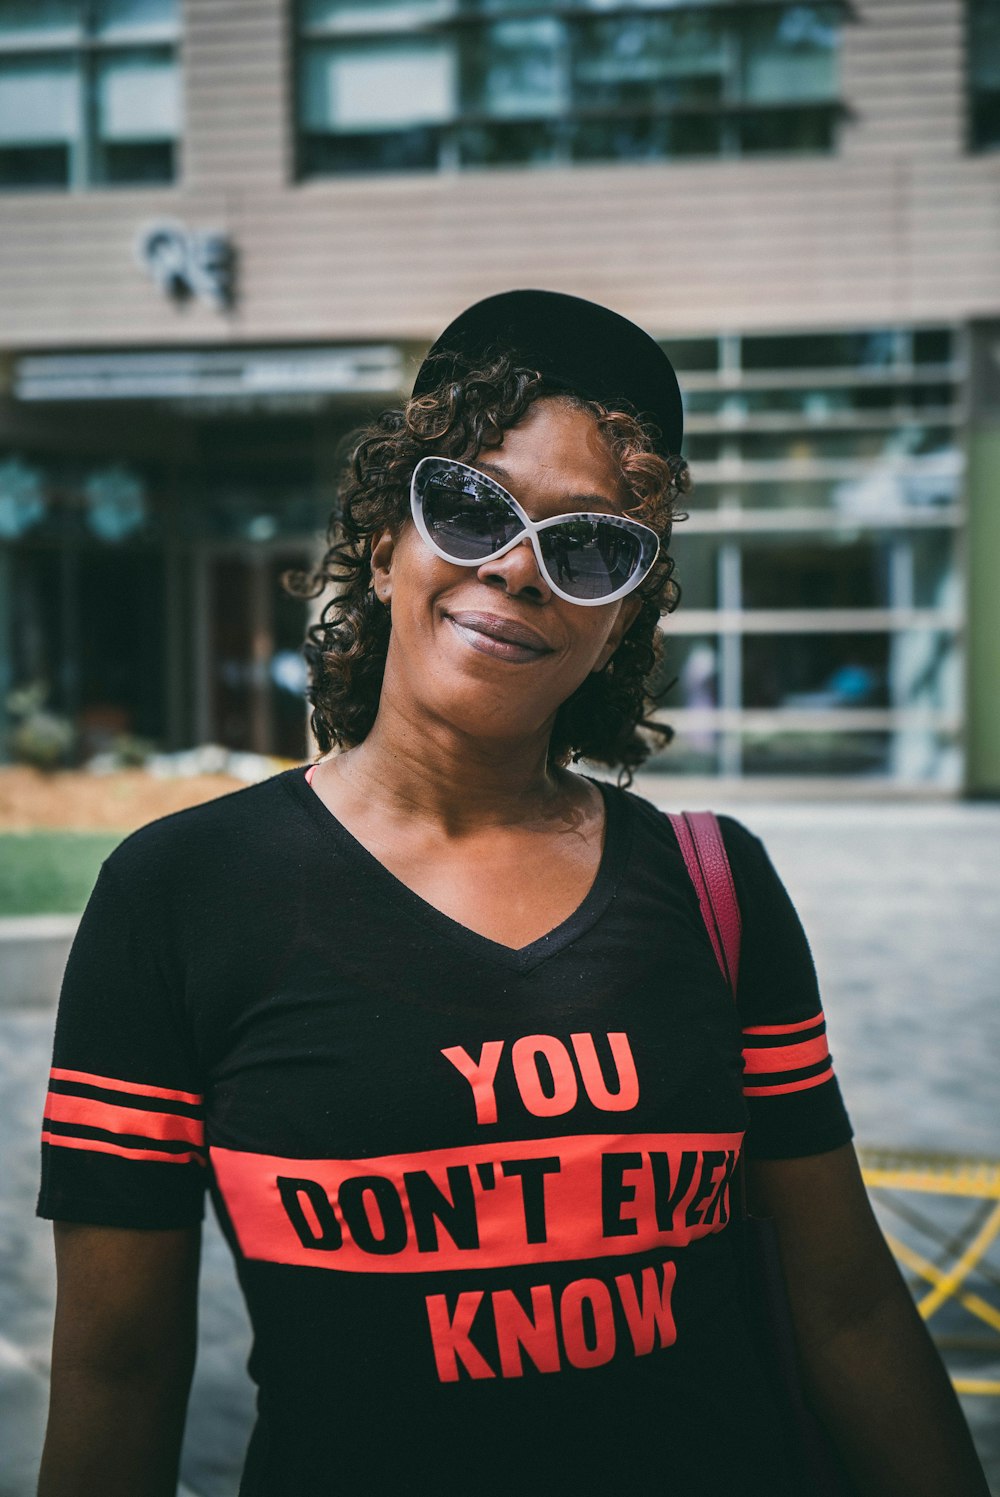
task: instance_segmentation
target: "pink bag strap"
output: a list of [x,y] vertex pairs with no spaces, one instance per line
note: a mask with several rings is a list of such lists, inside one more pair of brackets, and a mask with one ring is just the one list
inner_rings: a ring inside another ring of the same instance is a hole
[[719,824],[715,814],[709,811],[667,813],[675,832],[688,872],[695,887],[703,920],[722,974],[735,1000],[737,989],[741,939],[741,917],[730,866]]

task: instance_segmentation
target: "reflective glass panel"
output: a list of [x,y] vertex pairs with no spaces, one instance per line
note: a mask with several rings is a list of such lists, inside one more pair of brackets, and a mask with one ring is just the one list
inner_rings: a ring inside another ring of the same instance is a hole
[[678,338],[666,340],[662,345],[667,353],[675,369],[690,372],[715,372],[719,366],[719,341],[715,338]]
[[0,0],[0,46],[6,40],[23,42],[34,41],[50,44],[74,40],[79,36],[82,19],[82,8],[80,0]]
[[178,68],[172,56],[148,52],[113,53],[98,59],[96,75],[96,111],[98,136],[103,140],[111,142],[164,140],[174,138],[180,130],[180,94]]
[[836,92],[836,59],[839,33],[836,14],[826,7],[797,4],[779,9],[765,7],[742,18],[743,48],[743,98],[754,103],[777,103],[834,99]]
[[772,153],[825,152],[832,150],[834,143],[835,119],[828,107],[802,105],[794,109],[770,109],[757,113],[748,113],[740,118],[737,125],[737,136],[741,153],[747,155]]
[[900,472],[895,464],[875,462],[863,475],[835,482],[830,489],[830,503],[840,514],[871,519],[906,506],[923,509],[957,503],[960,497],[962,470],[962,455],[956,451],[908,465],[908,471]]
[[807,508],[828,508],[845,517],[871,520],[909,506],[923,508],[954,503],[959,498],[961,483],[961,456],[957,451],[918,466],[916,471],[901,473],[892,465],[876,463],[856,477],[821,480],[789,476],[763,481],[740,480],[736,487],[744,509]]
[[819,424],[856,413],[863,415],[889,413],[903,418],[915,412],[930,410],[946,411],[957,403],[956,388],[948,384],[902,384],[888,382],[851,386],[840,385],[803,387],[785,386],[731,390],[696,390],[685,394],[685,407],[693,415],[713,415],[743,421],[758,415],[794,415]]
[[533,120],[528,122],[498,121],[485,125],[472,125],[462,128],[457,137],[461,162],[468,165],[485,165],[510,163],[525,164],[537,164],[552,160],[559,154],[563,132],[559,123]]
[[888,776],[892,768],[892,735],[886,732],[830,730],[809,732],[763,731],[745,731],[742,735],[742,772],[747,775],[831,776],[852,775]]
[[883,457],[898,460],[943,452],[955,446],[954,432],[950,428],[923,427],[914,423],[900,428],[837,431],[816,429],[785,432],[743,431],[737,439],[744,460],[748,462],[802,462],[874,460]]
[[455,10],[454,0],[304,0],[300,8],[300,24],[308,34],[317,34],[398,31],[410,29],[450,14]]
[[749,609],[873,608],[890,606],[888,541],[879,536],[853,539],[832,534],[821,538],[814,535],[766,537],[746,536],[742,542],[742,605]]
[[887,634],[805,634],[747,634],[742,639],[743,659],[744,706],[755,708],[817,708],[885,707],[889,705],[888,675],[890,640]]
[[440,149],[440,131],[434,127],[415,127],[404,130],[382,131],[374,133],[344,133],[305,136],[301,143],[302,170],[307,174],[360,173],[375,171],[403,172],[432,169],[438,165]]
[[179,0],[96,0],[93,10],[93,28],[97,35],[111,39],[117,33],[126,33],[130,36],[171,37],[179,30]]
[[742,365],[746,370],[856,367],[869,368],[889,368],[897,362],[897,338],[893,329],[872,329],[854,332],[777,335],[747,335],[742,340]]
[[748,509],[803,508],[808,509],[823,508],[834,505],[838,485],[828,480],[815,480],[793,477],[779,480],[757,481],[740,480],[737,486],[742,508]]
[[571,153],[574,160],[653,160],[671,157],[717,155],[721,147],[721,121],[712,115],[676,116],[658,117],[648,112],[633,116],[580,120],[571,126]]
[[647,16],[632,14],[580,23],[574,30],[574,97],[584,106],[623,105],[631,108],[719,102],[722,96],[727,56],[721,24],[708,14],[682,13],[675,15]]
[[646,160],[659,160],[667,156],[718,156],[720,145],[720,122],[709,115],[683,116],[657,118],[655,114],[604,120],[580,120],[572,126],[572,160],[604,162]]
[[1000,9],[995,0],[968,0],[968,51],[969,127],[970,144],[975,148],[990,148],[1000,145]]
[[535,11],[544,13],[552,10],[551,0],[465,0],[468,10],[489,13],[514,10],[528,12]]
[[0,63],[0,146],[19,146],[73,141],[77,136],[80,120],[80,81],[78,65],[73,57],[7,59]]
[[914,362],[921,364],[946,364],[954,357],[954,337],[951,329],[916,329],[912,336]]
[[956,636],[952,632],[920,629],[911,629],[891,636],[888,669],[890,699],[894,707],[924,711],[935,711],[952,714],[959,712],[962,696],[961,657]]
[[484,113],[497,118],[553,117],[560,114],[566,102],[566,83],[564,59],[565,38],[562,24],[553,17],[498,21],[472,31],[466,43],[463,85],[466,110],[475,114]]
[[951,530],[912,531],[910,537],[913,559],[913,606],[924,608],[958,608],[961,602],[960,576],[956,560],[957,534]]
[[713,708],[719,705],[719,641],[715,635],[684,635],[672,633],[669,616],[661,625],[663,637],[663,654],[651,679],[651,695],[658,697],[658,706],[669,714],[670,707],[699,708]]
[[721,455],[722,445],[722,438],[713,434],[692,433],[685,435],[683,443],[683,452],[690,463],[707,462],[714,463],[718,461]]
[[[723,735],[713,729],[679,725],[674,728],[674,737],[666,746],[655,748],[643,767],[645,771],[675,775],[716,775],[719,771],[721,746]],[[667,710],[657,714],[665,724],[671,725],[671,713]]]
[[455,112],[456,74],[454,51],[450,41],[429,39],[381,44],[341,46],[310,46],[303,59],[303,123],[308,131],[353,133],[396,129],[405,125],[425,125],[450,120]]
[[676,562],[674,577],[679,582],[682,592],[681,606],[686,609],[716,608],[719,604],[718,561],[719,542],[713,537],[685,533],[682,523],[673,535],[669,549]]

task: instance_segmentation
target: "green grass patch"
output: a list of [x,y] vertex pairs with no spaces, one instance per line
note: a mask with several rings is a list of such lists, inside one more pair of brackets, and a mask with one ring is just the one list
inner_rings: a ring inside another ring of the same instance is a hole
[[39,914],[79,913],[83,910],[103,860],[122,839],[122,833],[100,832],[35,831],[37,832],[0,834],[0,917]]

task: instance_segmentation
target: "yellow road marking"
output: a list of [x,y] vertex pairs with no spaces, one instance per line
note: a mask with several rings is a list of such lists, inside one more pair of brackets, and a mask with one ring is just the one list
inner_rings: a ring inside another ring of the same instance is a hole
[[1000,1380],[994,1380],[967,1378],[954,1378],[951,1382],[958,1393],[972,1395],[985,1395],[1000,1396]]
[[879,1147],[861,1147],[858,1151],[866,1184],[873,1188],[888,1188],[1000,1200],[1000,1161],[911,1150],[897,1150]]
[[920,1312],[926,1320],[949,1298],[985,1254],[994,1239],[1000,1231],[1000,1203],[998,1203],[974,1238],[956,1261],[952,1268],[919,1303]]
[[861,1172],[868,1188],[883,1188],[917,1192],[1000,1200],[1000,1172],[996,1175],[957,1171],[953,1174],[935,1173],[929,1170],[901,1169],[888,1169],[875,1166],[863,1167]]
[[[962,1285],[1000,1236],[1000,1161],[877,1147],[861,1147],[858,1152],[867,1189],[930,1194],[975,1199],[988,1203],[997,1202],[949,1269],[940,1268],[902,1240],[885,1231],[886,1242],[899,1262],[933,1287],[918,1302],[918,1309],[926,1321],[951,1297],[994,1331],[1000,1332],[1000,1309]],[[963,1377],[952,1379],[957,1392],[972,1395],[1000,1396],[1000,1380]],[[967,1222],[961,1237],[972,1230],[973,1222]]]
[[[886,1241],[897,1260],[933,1284],[939,1285],[946,1280],[946,1274],[892,1234],[885,1232]],[[1000,1332],[1000,1312],[978,1295],[962,1292],[956,1295],[962,1306],[996,1330]]]

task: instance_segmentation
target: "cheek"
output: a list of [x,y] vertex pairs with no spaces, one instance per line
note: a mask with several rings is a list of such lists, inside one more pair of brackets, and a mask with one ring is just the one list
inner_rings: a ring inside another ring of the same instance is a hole
[[595,615],[591,627],[583,631],[584,639],[581,645],[581,653],[589,658],[592,667],[606,656],[610,658],[620,641],[621,630],[620,619],[622,604],[618,602],[607,607],[583,610],[579,611]]

